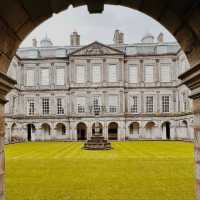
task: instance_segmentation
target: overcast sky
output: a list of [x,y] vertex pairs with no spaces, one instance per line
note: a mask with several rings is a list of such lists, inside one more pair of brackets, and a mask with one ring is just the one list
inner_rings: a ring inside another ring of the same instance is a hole
[[165,41],[175,41],[174,37],[162,26],[157,22],[151,18],[137,11],[123,7],[119,6],[105,6],[103,14],[89,14],[86,7],[73,8],[71,7],[67,9],[67,10],[55,15],[36,28],[24,41],[21,46],[32,46],[32,38],[36,38],[39,42],[47,34],[52,41],[54,45],[69,45],[70,40],[69,37],[71,33],[75,30],[80,34],[81,38],[81,44],[85,45],[97,40],[97,41],[109,44],[113,42],[113,36],[115,29],[121,30],[125,35],[125,43],[135,43],[140,42],[141,38],[147,33],[152,33],[156,37],[161,32],[163,32],[165,36]]

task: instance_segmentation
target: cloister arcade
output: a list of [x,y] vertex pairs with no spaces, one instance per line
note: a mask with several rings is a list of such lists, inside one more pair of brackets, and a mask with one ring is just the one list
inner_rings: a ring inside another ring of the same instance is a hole
[[[147,121],[142,122],[138,121],[129,121],[126,125],[124,121],[118,122],[109,121],[107,122],[104,121],[100,122],[101,127],[100,130],[106,139],[122,141],[127,140],[146,140],[150,139],[159,140],[178,140],[176,139],[185,140],[193,140],[192,130],[190,130],[188,126],[191,122],[188,120],[183,120],[179,123],[178,127],[175,121],[165,121],[161,122]],[[69,124],[65,122],[60,122],[54,123],[50,122],[40,123],[35,123],[19,124],[21,123],[6,124],[6,128],[10,134],[5,140],[6,144],[7,143],[11,142],[13,137],[21,136],[21,128],[22,126],[24,131],[23,136],[24,141],[33,141],[54,140],[77,141],[86,140],[90,138],[94,133],[94,124],[86,121],[80,121]]]

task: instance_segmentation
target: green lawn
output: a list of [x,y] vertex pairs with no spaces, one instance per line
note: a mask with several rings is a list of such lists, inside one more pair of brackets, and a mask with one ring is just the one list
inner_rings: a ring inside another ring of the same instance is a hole
[[117,142],[112,144],[114,149],[110,151],[89,151],[81,150],[82,143],[66,143],[62,142],[48,143],[29,143],[10,145],[6,146],[6,200],[194,200],[194,169],[193,146],[191,143],[173,142],[139,142]]

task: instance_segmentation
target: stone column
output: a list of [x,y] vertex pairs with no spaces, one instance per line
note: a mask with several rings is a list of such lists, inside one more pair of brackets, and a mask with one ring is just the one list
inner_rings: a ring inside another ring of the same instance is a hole
[[196,200],[200,200],[200,65],[198,65],[193,67],[180,76],[179,77],[183,82],[183,84],[186,84],[191,90],[193,95],[189,96],[193,99],[193,103],[194,121],[193,125],[194,129],[194,145],[195,153],[196,173]]
[[0,73],[0,200],[4,200],[4,179],[5,167],[4,150],[4,143],[5,127],[4,110],[4,106],[7,101],[6,101],[5,97],[8,92],[13,88],[16,83],[17,82],[12,79],[11,79],[4,74],[2,73]]

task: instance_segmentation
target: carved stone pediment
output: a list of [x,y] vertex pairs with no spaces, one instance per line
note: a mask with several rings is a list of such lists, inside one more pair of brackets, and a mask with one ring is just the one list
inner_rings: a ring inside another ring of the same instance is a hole
[[122,55],[125,53],[117,49],[113,48],[109,46],[107,46],[98,42],[93,42],[93,43],[82,48],[77,50],[70,55],[73,56],[93,56],[98,55],[96,56],[101,55]]

